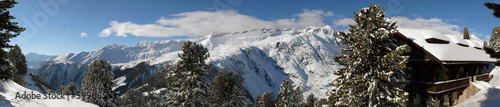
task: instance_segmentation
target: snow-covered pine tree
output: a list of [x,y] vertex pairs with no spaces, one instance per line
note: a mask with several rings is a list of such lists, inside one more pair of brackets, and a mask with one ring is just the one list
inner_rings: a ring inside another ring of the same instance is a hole
[[174,71],[169,72],[169,75],[167,79],[167,88],[168,92],[165,98],[167,106],[182,107],[204,107],[211,106],[209,102],[208,103],[209,87],[207,81],[208,74],[206,71],[208,67],[205,63],[205,61],[209,56],[208,49],[199,44],[189,41],[185,42],[182,48],[183,53],[178,55],[182,59],[178,62],[177,67]]
[[[111,69],[111,65],[107,60],[101,59],[95,59],[90,63],[88,67],[88,71],[84,74],[82,82],[82,91],[87,94],[87,96],[83,96],[82,100],[86,102],[88,102],[96,104],[100,106],[106,106],[113,105],[114,102],[111,100],[115,97],[113,92],[112,87],[114,84],[112,80],[114,79],[114,74],[110,71]],[[97,95],[99,94],[104,94],[102,95]],[[89,93],[91,94],[93,95],[89,95]]]
[[314,107],[315,101],[316,103],[316,97],[315,99],[314,94],[311,93],[307,98],[305,102],[305,107]]
[[496,3],[490,3],[486,2],[488,3],[484,3],[484,7],[485,6],[489,9],[493,10],[493,15],[498,18],[500,18],[500,5]]
[[483,48],[488,46],[488,44],[486,40],[483,40]]
[[[316,106],[317,107],[323,107],[329,105],[329,104],[328,100],[326,98],[322,98],[318,100]],[[336,107],[337,106],[331,105],[330,106]],[[351,107],[353,107],[352,105]]]
[[134,89],[128,89],[127,92],[126,92],[121,96],[120,101],[120,107],[141,107],[146,106],[146,102],[141,92]]
[[370,7],[361,9],[358,13],[355,13],[355,19],[356,25],[351,25],[348,33],[344,32],[340,32],[340,38],[345,47],[342,50],[342,55],[335,58],[336,63],[337,62],[344,67],[333,73],[339,77],[333,81],[332,84],[336,88],[331,95],[335,101],[335,106],[404,106],[404,101],[398,93],[402,92],[405,85],[404,71],[408,58],[409,57],[401,55],[407,45],[398,45],[394,35],[397,32],[395,23],[391,23],[390,19],[385,18],[384,9],[386,8],[379,9],[380,5],[372,4]]
[[463,28],[463,39],[468,39],[466,40],[470,39],[470,37],[468,29],[465,25]]
[[19,26],[18,27],[18,22],[12,22],[11,19],[15,19],[15,17],[11,15],[9,11],[7,10],[14,7],[14,5],[18,3],[14,0],[8,0],[4,1],[0,1],[0,23],[1,24],[0,29],[0,80],[5,80],[12,79],[13,75],[13,68],[8,60],[8,54],[4,49],[10,48],[13,46],[9,44],[11,38],[17,37],[19,34],[25,30],[26,29]]
[[17,44],[11,48],[8,53],[8,59],[12,64],[13,68],[16,68],[12,70],[14,71],[13,81],[17,83],[22,86],[26,85],[27,84],[24,79],[24,76],[27,72],[27,63],[26,59],[19,46]]
[[9,57],[8,58],[10,62],[14,65],[17,70],[16,74],[23,75],[25,75],[27,72],[27,63],[26,59],[19,46],[17,44],[11,48],[8,53]]
[[499,52],[500,50],[500,26],[497,26],[493,28],[492,31],[492,35],[489,42],[489,47],[493,49],[494,51]]
[[246,98],[244,92],[245,88],[243,85],[243,78],[239,75],[233,72],[229,71],[221,71],[216,74],[212,82],[211,81],[210,89],[212,93],[210,97],[210,101],[212,105],[212,106],[231,107],[241,107],[246,105]]
[[274,94],[273,93],[269,91],[270,92],[266,92],[261,95],[257,96],[255,104],[255,107],[273,107],[275,106],[275,102],[273,98],[274,98]]
[[158,107],[162,106],[161,104],[162,100],[163,100],[161,95],[162,95],[164,94],[161,94],[165,92],[163,91],[158,92],[160,93],[154,92],[151,91],[153,90],[149,91],[147,95],[144,97],[146,97],[145,101],[148,107]]
[[302,93],[302,89],[301,91],[300,87],[296,87],[294,90],[294,98],[298,106],[299,104],[299,107],[304,107],[305,105],[304,101],[303,103],[304,99]]
[[80,88],[78,86],[75,82],[71,82],[66,86],[64,85],[60,87],[60,94],[67,95],[76,95],[80,92]]
[[297,102],[294,97],[295,97],[292,84],[291,84],[289,80],[285,80],[281,83],[280,87],[280,91],[279,89],[277,98],[276,103],[275,102],[276,107],[296,107],[298,106]]
[[[485,48],[484,46],[483,48],[487,54],[488,53],[491,56],[489,57],[496,58],[500,58],[500,26],[498,26],[492,29],[492,33],[488,44]],[[495,65],[500,66],[500,62],[496,62]]]

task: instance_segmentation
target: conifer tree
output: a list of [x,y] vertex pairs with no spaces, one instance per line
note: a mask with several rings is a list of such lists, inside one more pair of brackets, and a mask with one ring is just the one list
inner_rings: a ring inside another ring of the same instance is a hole
[[495,52],[499,52],[500,50],[500,26],[497,26],[492,29],[492,34],[490,38],[489,45],[488,44],[489,48],[492,48]]
[[[498,27],[493,28],[489,43],[488,42],[487,46],[483,47],[483,48],[487,54],[489,54],[491,58],[500,58],[500,26],[496,26]],[[496,62],[495,64],[496,66],[500,66],[500,62]]]
[[298,106],[299,105],[301,107],[303,107],[305,105],[303,101],[304,101],[302,93],[302,89],[301,91],[300,87],[296,87],[294,91],[294,98]]
[[26,59],[19,46],[17,44],[11,48],[8,53],[8,59],[9,61],[12,65],[14,69],[11,70],[15,72],[14,73],[13,81],[17,83],[22,86],[23,86],[27,84],[24,79],[24,76],[27,72],[27,63]]
[[183,53],[178,55],[182,59],[177,63],[177,68],[173,71],[169,73],[167,80],[167,96],[165,97],[167,106],[184,107],[206,107],[211,105],[208,103],[209,87],[207,82],[207,78],[208,74],[206,71],[209,67],[205,64],[205,60],[209,57],[208,50],[200,44],[197,44],[190,41],[185,42],[182,48]]
[[384,16],[384,8],[379,9],[380,5],[372,4],[370,7],[361,9],[358,13],[355,13],[355,19],[356,25],[351,25],[348,33],[344,32],[340,32],[340,38],[345,47],[342,50],[342,55],[335,58],[336,63],[337,62],[344,67],[333,73],[339,77],[333,81],[332,84],[336,88],[331,96],[336,102],[334,106],[400,106],[404,105],[404,100],[397,94],[404,91],[403,90],[405,84],[404,71],[408,58],[407,56],[402,56],[404,50],[407,45],[398,45],[394,35],[397,31],[397,26]]
[[500,18],[500,5],[495,3],[484,3],[484,7],[485,6],[489,9],[493,10],[493,15],[498,18]]
[[17,70],[16,74],[23,75],[25,75],[27,72],[27,62],[25,57],[21,49],[17,44],[11,48],[9,52],[8,51],[9,56],[8,58],[10,62],[14,65]]
[[278,90],[278,95],[276,103],[276,107],[297,107],[298,105],[296,99],[293,97],[295,97],[294,92],[292,88],[292,85],[289,80],[285,80],[281,83],[280,88],[279,92]]
[[465,39],[469,40],[470,38],[469,32],[467,27],[465,26],[463,29],[463,39]]
[[488,44],[486,40],[483,40],[483,49],[488,46]]
[[213,106],[230,107],[241,107],[246,105],[245,102],[246,98],[244,94],[245,87],[243,85],[243,78],[239,75],[233,72],[227,71],[221,71],[216,74],[212,82],[211,81],[210,89],[212,93],[210,97],[210,101]]
[[4,49],[10,48],[13,47],[7,43],[10,42],[10,39],[16,37],[22,32],[26,29],[19,26],[18,27],[18,22],[12,22],[11,19],[15,19],[15,17],[11,15],[8,9],[13,8],[15,4],[17,4],[18,3],[14,0],[3,0],[5,1],[0,1],[0,80],[3,80],[12,79],[13,75],[13,68],[10,64],[8,60],[8,54]]
[[60,94],[67,95],[76,95],[80,92],[80,88],[78,86],[75,82],[71,82],[66,86],[64,85],[60,87]]
[[[324,107],[324,106],[329,104],[328,100],[326,98],[322,98],[318,101],[317,102],[316,107]],[[331,105],[329,105],[335,107],[337,106]],[[355,106],[350,106],[353,107]]]
[[142,93],[134,89],[128,89],[130,90],[126,90],[128,91],[124,93],[120,99],[121,100],[120,107],[141,107],[146,106],[146,103],[142,94]]
[[314,107],[315,101],[316,103],[316,97],[315,99],[314,94],[311,93],[307,98],[306,100],[305,107]]
[[114,75],[111,71],[111,65],[107,60],[101,59],[95,59],[90,63],[88,67],[88,71],[84,74],[82,82],[82,91],[87,94],[87,96],[83,96],[83,101],[92,103],[96,104],[100,106],[105,106],[114,105],[114,101],[112,100],[115,96],[114,91],[113,93],[112,87],[114,84],[112,80],[114,79]]
[[165,91],[160,91],[159,93],[157,92],[152,92],[153,90],[152,88],[145,97],[146,97],[145,100],[146,103],[148,107],[160,107],[161,105],[162,100],[161,97],[162,99],[161,95],[163,95]]
[[255,107],[273,107],[275,106],[275,102],[273,98],[274,98],[274,94],[273,93],[269,91],[270,92],[266,92],[261,95],[257,96],[255,104]]

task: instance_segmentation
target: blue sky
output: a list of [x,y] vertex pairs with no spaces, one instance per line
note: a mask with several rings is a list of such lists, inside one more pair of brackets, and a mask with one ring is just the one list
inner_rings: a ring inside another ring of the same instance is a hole
[[18,0],[18,4],[11,10],[11,14],[17,17],[14,21],[18,21],[20,26],[27,28],[20,36],[12,40],[11,44],[19,44],[25,54],[31,52],[52,55],[59,55],[84,51],[91,51],[115,43],[121,45],[132,46],[143,40],[153,41],[174,39],[197,38],[203,37],[213,31],[220,32],[229,32],[249,30],[263,27],[272,28],[304,28],[308,26],[323,26],[328,25],[337,30],[345,30],[349,24],[353,24],[353,11],[357,12],[360,8],[367,7],[374,2],[386,7],[386,15],[396,21],[400,27],[432,29],[446,33],[455,34],[461,34],[463,26],[467,26],[470,32],[482,39],[487,39],[491,34],[492,27],[500,26],[500,19],[493,17],[492,12],[482,4],[486,2],[500,3],[499,1],[455,0],[438,1],[422,0],[399,0],[355,1],[347,0],[337,1],[315,0],[302,1],[284,0],[200,0],[150,0],[144,1],[130,0]]

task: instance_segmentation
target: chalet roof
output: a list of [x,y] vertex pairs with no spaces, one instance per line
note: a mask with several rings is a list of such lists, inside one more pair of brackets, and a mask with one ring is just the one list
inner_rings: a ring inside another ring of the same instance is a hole
[[[460,37],[455,35],[445,34],[435,31],[426,29],[416,29],[398,28],[399,32],[404,36],[408,38],[421,47],[426,50],[431,54],[444,63],[451,62],[478,62],[489,63],[496,62],[496,59],[490,58],[488,54],[482,49],[482,44],[477,41],[471,40],[466,40]],[[429,40],[434,40],[442,41],[438,43]]]

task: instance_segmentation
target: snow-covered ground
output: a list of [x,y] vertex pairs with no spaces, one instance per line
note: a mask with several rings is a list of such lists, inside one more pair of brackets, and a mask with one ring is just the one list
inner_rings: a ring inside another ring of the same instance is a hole
[[[0,107],[97,107],[97,105],[92,104],[84,102],[79,99],[75,99],[66,97],[66,99],[43,99],[47,94],[43,94],[38,91],[34,90],[28,89],[19,85],[11,80],[7,81],[0,81]],[[16,93],[18,93],[19,91],[19,95],[24,94],[25,91],[27,94],[40,95],[40,99],[23,99],[17,98],[16,100]]]
[[490,74],[494,76],[490,81],[489,83],[480,81],[472,84],[474,85],[480,89],[480,91],[470,98],[456,105],[456,107],[496,107],[500,106],[500,69],[499,67],[495,67]]

